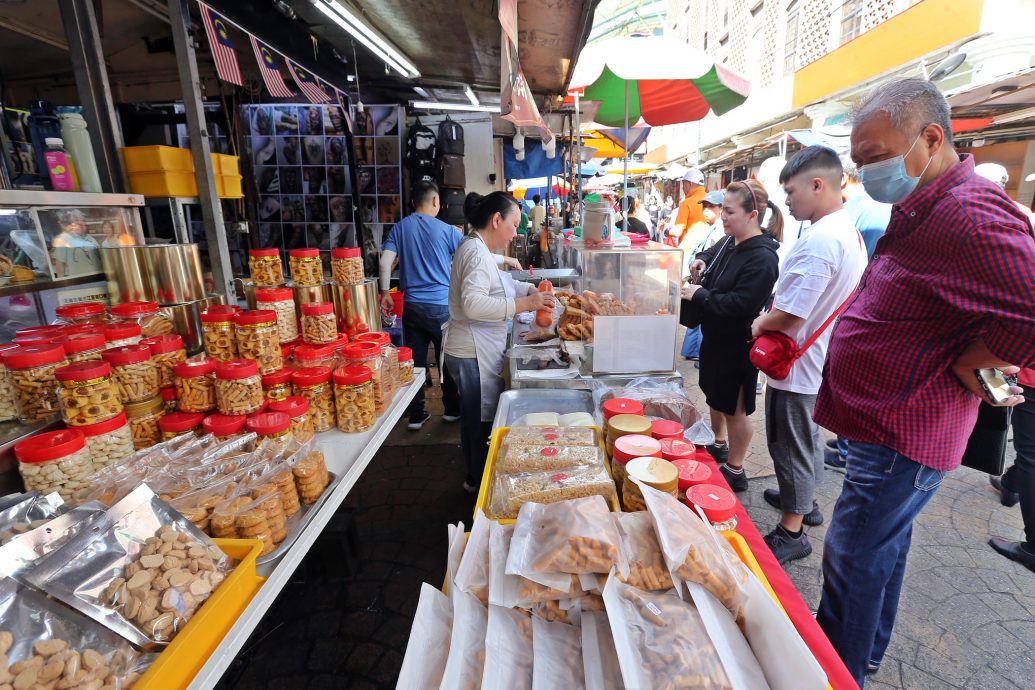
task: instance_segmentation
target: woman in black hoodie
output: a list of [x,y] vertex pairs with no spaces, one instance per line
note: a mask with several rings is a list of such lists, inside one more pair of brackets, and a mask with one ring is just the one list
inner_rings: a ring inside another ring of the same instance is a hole
[[[722,220],[726,237],[697,256],[689,269],[698,283],[685,286],[682,295],[701,326],[700,373],[699,383],[709,405],[716,442],[708,448],[717,461],[728,463],[720,469],[734,491],[747,490],[747,483],[742,466],[754,430],[747,416],[753,413],[758,372],[749,360],[751,325],[771,296],[779,271],[777,249],[782,238],[783,216],[770,201],[764,187],[754,180],[732,182],[727,188],[722,209]],[[772,213],[765,230],[759,224],[768,208]]]

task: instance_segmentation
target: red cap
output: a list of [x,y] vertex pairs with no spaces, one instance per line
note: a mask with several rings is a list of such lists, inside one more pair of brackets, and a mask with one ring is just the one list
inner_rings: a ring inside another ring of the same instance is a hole
[[105,361],[87,361],[73,364],[56,369],[54,373],[56,380],[61,381],[83,382],[98,378],[109,377],[111,374],[111,365]]
[[289,256],[299,258],[311,258],[319,256],[319,249],[311,248],[300,248],[298,249],[293,249],[289,251]]
[[127,424],[127,417],[124,412],[120,412],[114,417],[108,420],[88,425],[78,426],[75,428],[83,433],[85,437],[90,438],[106,434],[114,431]]
[[237,325],[257,325],[276,322],[276,312],[271,310],[253,310],[239,313],[234,320]]
[[160,394],[164,401],[173,401],[177,400],[177,394],[175,386],[170,386],[159,389]]
[[279,256],[279,249],[275,248],[256,248],[254,249],[250,249],[248,252],[250,256],[260,257],[264,257]]
[[241,308],[235,305],[215,304],[206,308],[202,313],[223,314],[228,314],[235,315],[241,312]]
[[244,359],[236,359],[216,363],[215,370],[217,378],[225,380],[230,380],[247,378],[251,376],[257,376],[259,373],[258,363],[254,360]]
[[361,257],[361,249],[357,247],[348,247],[344,248],[335,248],[331,250],[331,255],[333,259],[348,258],[357,258]]
[[294,341],[288,343],[281,343],[280,346],[282,358],[285,361],[291,357],[294,349],[295,348]]
[[313,366],[301,368],[294,370],[292,377],[292,381],[295,386],[313,386],[330,381],[331,373],[331,369],[326,366]]
[[604,402],[602,406],[603,414],[605,421],[618,414],[624,414],[643,415],[644,411],[643,406],[640,402],[624,398],[613,398]]
[[260,288],[255,291],[255,295],[256,301],[266,303],[293,300],[293,292],[291,288],[283,287],[272,287],[268,288]]
[[673,462],[677,460],[693,459],[696,453],[696,446],[680,438],[661,439],[662,458]]
[[45,325],[40,326],[21,328],[16,331],[14,340],[16,341],[23,337],[36,337],[36,336],[49,338],[64,335],[67,331],[67,326],[61,325]]
[[652,436],[656,439],[660,440],[667,439],[677,439],[682,438],[684,430],[683,426],[679,423],[671,420],[660,419],[652,421]]
[[662,457],[660,442],[648,436],[635,434],[629,434],[615,440],[614,447],[613,459],[623,465],[638,457]]
[[323,345],[316,345],[304,344],[295,346],[293,352],[293,356],[296,362],[312,361],[321,360],[333,357],[335,353],[335,343]]
[[139,324],[135,323],[125,323],[121,324],[114,324],[104,327],[103,332],[107,341],[114,341],[141,335],[141,329]]
[[371,380],[373,373],[369,368],[361,365],[351,365],[337,368],[333,373],[334,383],[341,385],[359,385]]
[[310,316],[332,314],[334,310],[334,304],[325,302],[323,303],[310,303],[301,305],[300,311],[303,315]]
[[56,315],[61,318],[75,318],[100,315],[105,314],[105,304],[101,302],[85,302],[81,303],[61,306],[56,309]]
[[[351,360],[359,360],[366,359],[380,355],[381,346],[376,342],[362,341],[356,341],[342,347],[342,352],[343,356]],[[296,360],[298,356],[296,350]]]
[[101,349],[104,347],[106,340],[102,332],[100,333],[79,333],[66,336],[61,340],[66,354],[73,354],[96,349]]
[[713,473],[710,467],[705,463],[690,459],[682,459],[671,460],[672,464],[676,467],[679,473],[678,478],[678,488],[680,492],[684,492],[691,487],[700,484],[706,484],[712,481]]
[[246,425],[247,430],[262,435],[266,435],[277,434],[285,431],[290,428],[291,422],[291,416],[285,412],[275,411],[252,414],[247,420]]
[[201,376],[210,374],[215,372],[216,362],[212,360],[197,360],[193,361],[188,361],[177,364],[173,369],[174,376],[181,378],[187,378]]
[[62,344],[64,336],[61,335],[53,336],[41,334],[33,334],[31,335],[16,336],[12,342],[18,345],[27,346],[31,345],[35,346],[53,344]]
[[712,484],[699,484],[689,488],[686,492],[687,505],[700,507],[710,522],[715,523],[725,522],[735,516],[737,504],[737,500],[733,492],[726,488]]
[[122,346],[105,350],[102,354],[103,359],[110,364],[114,366],[120,366],[144,362],[148,361],[152,355],[148,346],[139,344]]
[[220,413],[213,413],[204,418],[202,422],[202,427],[205,433],[209,433],[218,436],[227,436],[240,433],[244,430],[247,419],[246,415],[224,415]]
[[64,331],[66,335],[97,334],[103,335],[104,327],[99,324],[75,324],[64,326]]
[[60,362],[65,359],[65,352],[63,346],[59,344],[38,344],[21,346],[3,353],[2,358],[5,366],[14,369],[25,369]]
[[164,354],[183,349],[183,341],[181,336],[174,334],[166,334],[142,339],[139,344],[148,346],[152,355]]
[[382,331],[377,332],[373,332],[357,335],[354,340],[356,342],[375,342],[381,346],[390,345],[391,343],[390,335]]
[[111,315],[122,318],[127,318],[157,312],[160,306],[155,302],[149,301],[137,301],[135,302],[127,302],[113,306],[111,310]]
[[290,396],[281,400],[269,401],[269,409],[273,411],[286,413],[292,418],[298,417],[308,412],[309,408],[309,403],[308,399],[302,396]]
[[293,370],[288,368],[284,368],[262,376],[261,381],[263,386],[271,386],[290,382],[292,378]]
[[204,421],[205,413],[175,412],[169,412],[159,419],[159,427],[162,432],[176,433],[183,432],[195,429]]
[[399,362],[404,362],[413,360],[412,349],[408,347],[398,347],[398,358]]
[[65,457],[85,447],[85,435],[77,429],[64,429],[35,435],[15,445],[14,451],[17,459],[23,463],[37,463],[50,461]]
[[229,323],[233,322],[237,314],[241,313],[240,309],[224,305],[216,305],[208,309],[201,314],[201,321],[204,323]]

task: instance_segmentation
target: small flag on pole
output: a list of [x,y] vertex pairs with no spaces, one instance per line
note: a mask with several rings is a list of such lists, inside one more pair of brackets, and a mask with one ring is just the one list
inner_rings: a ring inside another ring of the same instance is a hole
[[198,3],[218,75],[223,80],[243,87],[243,81],[238,63],[229,36],[228,26],[222,16],[200,1]]
[[291,74],[296,84],[310,102],[316,104],[329,102],[331,99],[320,87],[315,76],[311,74],[294,63],[288,58],[285,58],[289,73]]
[[286,84],[278,70],[278,66],[273,50],[253,36],[249,35],[250,41],[266,87],[272,96],[280,98],[287,98],[294,97],[294,93]]

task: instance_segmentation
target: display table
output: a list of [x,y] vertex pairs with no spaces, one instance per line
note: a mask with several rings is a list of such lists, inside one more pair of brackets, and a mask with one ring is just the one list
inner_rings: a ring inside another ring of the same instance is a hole
[[416,393],[425,383],[426,373],[424,369],[415,369],[413,382],[404,389],[397,391],[390,406],[372,429],[364,433],[347,434],[334,430],[316,435],[316,445],[324,454],[327,468],[339,478],[328,487],[326,495],[313,517],[281,558],[259,567],[259,574],[268,578],[189,686],[191,690],[209,689],[215,686],[274,602],[294,572],[404,413]]

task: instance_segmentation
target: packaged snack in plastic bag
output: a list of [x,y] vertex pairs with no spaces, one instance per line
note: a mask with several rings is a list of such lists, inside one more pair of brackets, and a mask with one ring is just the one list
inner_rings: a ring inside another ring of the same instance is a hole
[[0,574],[17,579],[28,585],[24,577],[43,557],[57,549],[93,522],[106,508],[100,502],[92,501],[72,508],[54,518],[35,521],[36,526],[28,531],[17,535],[0,547]]
[[511,428],[503,440],[503,445],[562,446],[596,446],[598,442],[596,432],[593,428],[573,427],[554,426],[516,426]]
[[604,467],[604,451],[596,446],[515,445],[503,444],[495,466],[496,473],[537,472],[580,466]]
[[20,499],[0,512],[0,544],[6,544],[17,536],[32,530],[68,510],[61,496],[56,492],[43,495],[36,491],[31,491],[20,495]]
[[533,617],[532,622],[533,652],[533,690],[578,690],[586,687],[581,658],[581,643],[579,630],[570,624],[558,622],[550,622],[538,617]]
[[497,475],[494,482],[490,507],[490,517],[498,519],[511,519],[516,517],[522,505],[532,502],[546,504],[592,496],[600,496],[610,503],[616,500],[616,492],[613,480],[605,467],[599,464],[548,471]]
[[440,591],[426,583],[422,583],[421,590],[408,642],[396,685],[396,690],[439,690],[449,650],[450,635],[452,624],[452,607],[449,598]]
[[532,639],[532,622],[527,612],[514,609],[490,605],[488,611],[485,645],[485,660],[481,690],[531,690],[532,686],[533,660]]
[[506,564],[509,553],[514,528],[512,524],[505,525],[489,521],[489,603],[506,608],[531,608],[543,602],[567,599],[580,593],[578,578],[574,576],[559,579],[563,586],[555,588],[546,586],[517,575],[506,574]]
[[440,686],[442,690],[476,690],[481,687],[485,657],[485,646],[488,610],[474,596],[461,592],[456,592],[453,598],[453,621],[450,639],[449,652]]
[[583,609],[580,614],[581,641],[586,690],[624,690],[615,644],[605,611],[589,611]]
[[531,607],[531,614],[550,622],[560,622],[569,624],[574,622],[570,616],[570,610],[563,608],[561,600],[551,600],[537,603]]
[[630,688],[724,690],[733,689],[699,613],[693,605],[683,601],[673,592],[645,592],[620,582],[612,576],[605,587],[603,596],[625,685]]
[[622,547],[629,564],[629,577],[618,576],[622,581],[640,589],[649,590],[667,590],[674,586],[654,530],[650,515],[646,511],[631,513],[622,513],[617,515],[618,525],[622,538]]
[[458,589],[474,596],[484,605],[488,605],[489,581],[489,527],[490,521],[486,519],[482,511],[478,510],[459,565],[454,582]]

